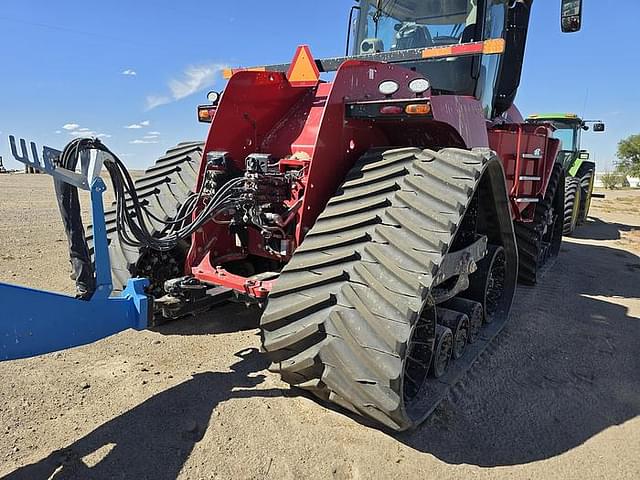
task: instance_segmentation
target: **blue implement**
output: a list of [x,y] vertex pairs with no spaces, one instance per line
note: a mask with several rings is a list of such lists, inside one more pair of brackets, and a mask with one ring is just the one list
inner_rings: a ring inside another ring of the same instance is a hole
[[[89,301],[77,299],[71,296],[14,285],[0,283],[0,361],[34,356],[90,343],[130,328],[140,330],[147,327],[150,310],[150,301],[144,290],[149,283],[147,279],[132,279],[119,297],[111,297],[112,283],[102,195],[106,188],[101,178],[96,176],[91,182],[91,194],[96,280],[96,290]],[[43,170],[55,177],[63,172],[52,173],[55,167],[47,165]],[[67,183],[76,183],[69,176],[65,174]]]

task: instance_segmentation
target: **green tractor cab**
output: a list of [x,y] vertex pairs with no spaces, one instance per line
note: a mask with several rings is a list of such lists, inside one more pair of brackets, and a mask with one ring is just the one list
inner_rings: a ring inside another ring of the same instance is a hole
[[585,222],[590,208],[595,176],[595,162],[590,159],[590,152],[581,148],[582,132],[590,129],[592,123],[594,132],[605,132],[605,123],[598,121],[581,119],[578,115],[571,113],[549,113],[531,115],[526,119],[527,123],[540,124],[551,124],[555,127],[554,136],[561,141],[561,162],[567,173],[567,178],[565,186],[565,218],[563,231],[564,235],[571,235],[577,226]]

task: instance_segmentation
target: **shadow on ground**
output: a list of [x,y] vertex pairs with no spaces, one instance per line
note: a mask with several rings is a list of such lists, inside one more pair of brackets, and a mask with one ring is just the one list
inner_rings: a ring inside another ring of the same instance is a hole
[[[623,250],[607,247],[573,243],[567,241],[560,259],[536,288],[519,288],[511,319],[505,329],[427,422],[414,431],[391,436],[415,450],[432,454],[446,463],[491,466],[524,464],[557,456],[582,444],[605,429],[632,419],[640,413],[640,357],[637,353],[640,322],[622,306],[612,303],[614,298],[637,299],[640,295],[639,278],[636,270],[626,265],[639,265],[640,258]],[[9,479],[115,478],[127,471],[127,478],[175,479],[194,446],[203,437],[216,404],[232,398],[282,395],[280,390],[250,389],[263,381],[263,375],[249,375],[264,370],[267,361],[252,350],[242,354],[230,373],[210,372],[196,375],[190,380],[156,395],[140,405],[101,426],[76,442],[36,463],[21,468],[4,478]],[[167,335],[220,333],[234,328],[255,328],[256,312],[242,313],[239,306],[233,305],[212,313],[208,319],[195,319],[165,325],[158,330]],[[110,446],[114,446],[101,461],[91,468],[81,461],[84,456]],[[582,228],[583,238],[602,238],[600,221]]]
[[629,232],[634,230],[638,230],[638,227],[612,222],[607,222],[595,217],[590,217],[585,225],[577,228],[570,237],[578,239],[599,240],[617,240],[621,238],[621,232]]
[[241,331],[252,330],[258,328],[261,311],[255,306],[246,307],[243,303],[230,302],[219,306],[208,312],[184,319],[168,322],[152,329],[154,331],[163,335],[204,335],[221,334]]
[[[468,464],[486,467],[520,465],[554,457],[577,447],[609,427],[622,424],[640,415],[640,357],[637,353],[640,334],[640,318],[629,315],[626,307],[613,303],[615,298],[636,299],[640,298],[640,257],[621,249],[574,243],[564,241],[562,254],[536,287],[519,287],[510,320],[504,330],[427,421],[414,431],[388,434],[415,450],[433,455],[448,464]],[[584,238],[600,238],[605,236],[602,231],[628,231],[634,228],[627,225],[611,224],[598,220],[581,228]],[[378,428],[373,423],[332,404],[322,405],[351,418],[365,427]]]
[[[267,367],[263,359],[254,348],[236,354],[241,360],[231,367],[232,373],[208,372],[194,375],[191,379],[158,394],[129,411],[100,426],[92,432],[65,448],[54,452],[39,462],[23,467],[6,476],[4,480],[69,479],[107,479],[120,478],[143,479],[176,479],[196,443],[202,439],[216,405],[229,399],[261,396],[272,397],[282,395],[280,389],[260,390],[251,388],[263,382],[264,375],[250,375]],[[90,467],[81,459],[96,452],[105,455],[96,464]]]
[[[564,242],[562,255],[536,288],[519,288],[510,321],[503,332],[481,357],[465,379],[452,390],[448,398],[419,430],[396,436],[399,440],[415,449],[432,454],[447,463],[492,466],[524,464],[557,456],[582,444],[609,427],[621,424],[640,415],[640,357],[637,352],[640,335],[640,318],[630,315],[625,307],[612,303],[615,298],[639,299],[640,290],[639,257],[620,249]],[[609,232],[632,229],[627,226],[598,221],[579,230],[581,238],[610,238]]]

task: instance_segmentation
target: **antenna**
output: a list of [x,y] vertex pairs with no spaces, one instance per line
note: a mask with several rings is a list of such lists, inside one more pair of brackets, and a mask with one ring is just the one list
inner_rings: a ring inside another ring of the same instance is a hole
[[583,118],[585,117],[586,111],[587,106],[589,97],[589,88],[587,87],[586,89],[584,102],[582,111],[580,117]]

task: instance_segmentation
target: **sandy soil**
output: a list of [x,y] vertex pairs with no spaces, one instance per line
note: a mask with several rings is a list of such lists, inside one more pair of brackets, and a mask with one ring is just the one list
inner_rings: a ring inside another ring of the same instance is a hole
[[[0,477],[12,479],[80,479],[339,478],[469,478],[640,479],[640,256],[640,192],[607,192],[606,200],[594,200],[593,218],[562,246],[562,255],[539,287],[519,289],[509,325],[430,419],[414,432],[394,436],[362,424],[356,419],[291,390],[265,370],[265,361],[255,350],[259,343],[255,315],[233,305],[203,317],[169,324],[153,332],[125,332],[92,345],[36,358],[0,364]],[[0,280],[71,293],[65,240],[53,199],[50,179],[44,176],[0,175]]]

